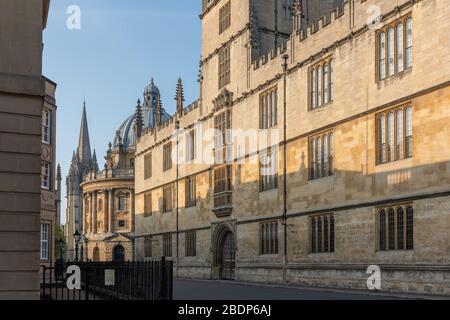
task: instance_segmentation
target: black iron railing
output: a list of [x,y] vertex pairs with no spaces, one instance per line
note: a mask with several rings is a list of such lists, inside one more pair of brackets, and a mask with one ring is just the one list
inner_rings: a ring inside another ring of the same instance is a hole
[[[141,262],[126,262],[122,263],[100,262],[81,262],[67,263],[66,266],[42,267],[41,282],[41,298],[49,300],[171,300],[173,296],[173,262],[163,259]],[[80,289],[69,290],[67,285],[67,281],[71,275],[67,273],[67,268],[71,265],[78,266],[80,271]]]

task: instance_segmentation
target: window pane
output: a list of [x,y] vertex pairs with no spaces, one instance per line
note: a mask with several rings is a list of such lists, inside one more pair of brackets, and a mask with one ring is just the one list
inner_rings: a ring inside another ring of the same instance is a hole
[[403,147],[404,135],[404,124],[403,126],[404,121],[403,119],[404,115],[403,110],[399,110],[397,113],[397,155],[398,159],[403,159],[404,157]]
[[313,217],[311,220],[311,252],[314,253],[316,252],[316,230],[317,232],[316,225],[316,221]]
[[323,99],[325,104],[329,102],[329,87],[328,68],[328,63],[325,63],[323,67],[323,94],[324,98]]
[[406,21],[406,54],[405,52],[406,58],[406,68],[408,68],[412,66],[412,19],[410,18],[409,17]]
[[382,32],[381,34],[380,32],[379,47],[379,75],[380,79],[384,79],[386,76],[386,36],[384,32]]
[[394,68],[395,56],[394,39],[395,41],[394,29],[390,28],[388,31],[388,42],[387,46],[388,58],[388,75],[390,76],[394,75]]
[[389,143],[388,150],[388,161],[393,161],[395,160],[394,153],[394,147],[395,141],[394,139],[395,135],[394,131],[395,127],[395,117],[393,112],[389,114],[388,123],[388,145]]
[[386,245],[386,213],[383,209],[380,213],[379,218],[379,228],[380,232],[379,239],[380,250],[383,251],[387,250]]
[[412,129],[413,124],[412,123],[412,108],[410,107],[406,109],[406,156],[408,157],[412,157],[413,155],[413,150],[412,139],[413,131],[412,133],[413,127]]
[[316,71],[317,73],[317,79],[318,87],[317,92],[317,97],[318,103],[317,101],[317,106],[321,106],[322,104],[322,83],[322,72],[321,67],[317,67]]
[[406,236],[407,244],[406,242],[407,250],[413,250],[414,246],[414,234],[413,230],[414,226],[414,211],[412,207],[408,207],[407,210],[407,232]]
[[334,87],[333,74],[334,70],[333,69],[334,67],[332,59],[330,62],[330,71],[329,69],[330,76],[329,74],[330,80],[330,90],[329,99],[330,101],[333,100],[334,94]]
[[404,224],[404,212],[403,208],[398,208],[397,213],[397,240],[398,244],[397,249],[402,250],[404,249]]
[[395,242],[395,213],[393,209],[390,209],[388,215],[388,232],[389,246],[389,250],[394,250],[396,249]]
[[397,72],[402,72],[404,69],[404,52],[403,54],[404,46],[404,45],[403,24],[404,23],[399,23],[396,30],[397,36],[396,44],[397,58]]

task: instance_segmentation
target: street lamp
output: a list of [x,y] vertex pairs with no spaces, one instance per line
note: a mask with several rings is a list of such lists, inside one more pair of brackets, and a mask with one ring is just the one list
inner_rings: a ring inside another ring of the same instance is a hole
[[76,256],[75,259],[77,263],[78,261],[78,248],[81,236],[81,235],[77,229],[73,235],[75,242],[75,249],[76,253],[75,251]]
[[62,262],[63,259],[63,248],[65,244],[65,241],[63,239],[59,239],[58,241],[59,251],[59,257]]

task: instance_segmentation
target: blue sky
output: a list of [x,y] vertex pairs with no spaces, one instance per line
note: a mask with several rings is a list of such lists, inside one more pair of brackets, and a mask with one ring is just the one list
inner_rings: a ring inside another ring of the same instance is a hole
[[[180,76],[184,82],[186,104],[196,100],[199,92],[197,80],[199,62],[201,51],[201,23],[198,16],[201,9],[201,0],[186,0],[174,2],[165,0],[58,0],[51,2],[48,24],[44,34],[44,55],[43,74],[58,84],[57,93],[57,160],[61,165],[64,179],[62,193],[65,198],[65,177],[68,171],[72,154],[77,145],[83,101],[86,101],[91,143],[91,147],[96,149],[101,166],[109,142],[113,139],[115,131],[126,118],[134,112],[137,99],[142,99],[143,90],[153,77],[162,94],[163,106],[172,114],[176,106],[174,99],[177,80]],[[81,10],[81,30],[69,30],[66,26],[66,22],[70,15],[65,12],[70,5],[78,5]],[[63,197],[62,214],[64,219],[66,204]]]

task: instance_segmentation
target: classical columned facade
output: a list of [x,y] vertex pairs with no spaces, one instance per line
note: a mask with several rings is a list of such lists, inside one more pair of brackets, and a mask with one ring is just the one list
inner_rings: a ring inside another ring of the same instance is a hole
[[83,245],[84,250],[83,257],[88,260],[99,261],[108,261],[121,260],[123,261],[134,260],[133,247],[134,219],[134,179],[133,170],[126,172],[122,172],[118,177],[109,171],[100,172],[93,177],[86,177],[84,182],[81,186],[83,191],[84,209],[83,216],[85,228],[84,233],[85,242]]

